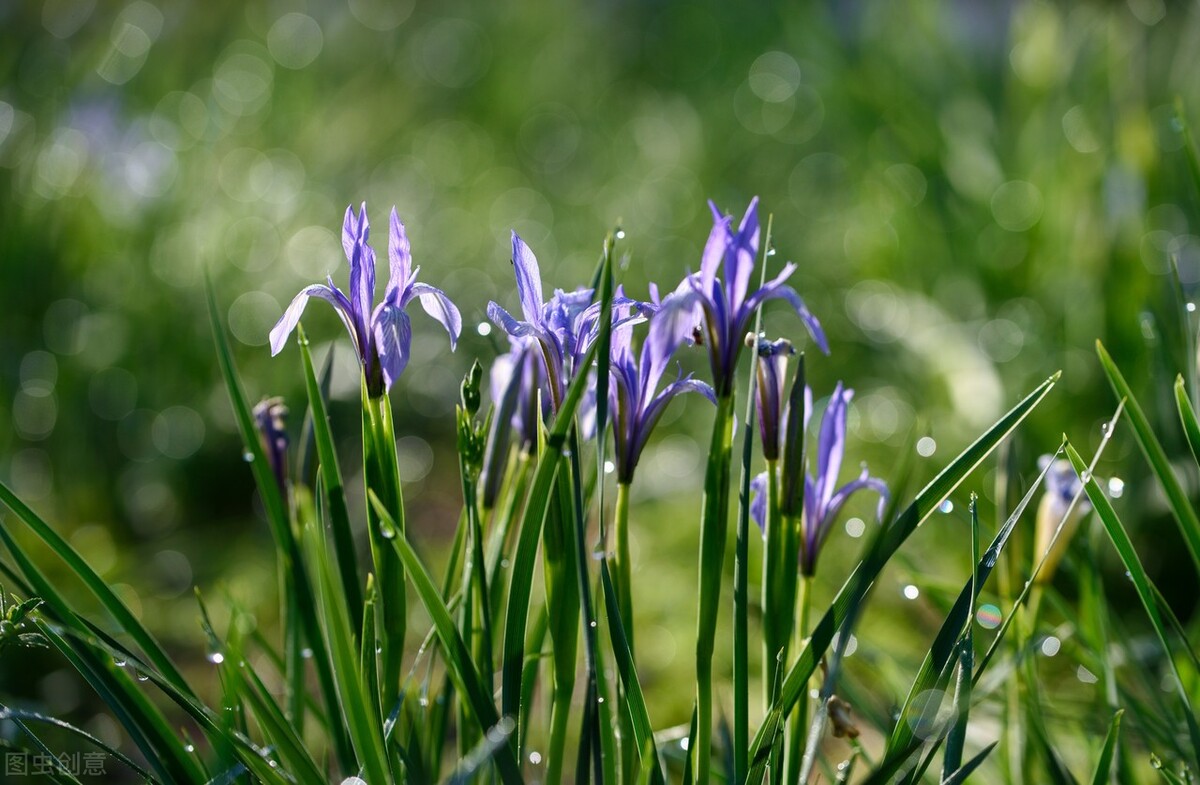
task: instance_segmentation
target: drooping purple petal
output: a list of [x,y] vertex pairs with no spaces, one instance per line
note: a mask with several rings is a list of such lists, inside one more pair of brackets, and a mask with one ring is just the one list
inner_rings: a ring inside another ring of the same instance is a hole
[[517,320],[501,306],[493,301],[490,301],[487,307],[487,313],[489,318],[509,335],[515,337],[522,337],[531,335],[538,331],[530,323]]
[[523,313],[527,322],[536,325],[541,324],[543,299],[540,272],[535,255],[525,242],[513,231],[512,236],[512,262],[514,266],[517,286]]
[[[639,456],[652,432],[671,400],[679,395],[690,392],[698,393],[716,405],[716,396],[713,390],[708,384],[693,378],[689,375],[668,385],[650,400],[638,418],[633,448],[635,456]],[[653,391],[647,391],[642,394],[648,397]]]
[[399,307],[384,303],[378,310],[372,321],[372,326],[385,388],[389,388],[399,378],[407,364],[410,355],[411,335],[411,322],[406,313]]
[[315,297],[325,300],[333,306],[355,339],[356,349],[358,342],[354,325],[354,317],[349,304],[345,297],[333,287],[320,284],[314,284],[302,289],[294,298],[270,332],[269,336],[272,356],[278,355],[284,347],[288,338],[298,323],[309,299]]
[[796,312],[823,353],[829,354],[828,344],[818,319],[811,313],[803,301],[793,288],[783,283],[797,269],[793,263],[787,263],[780,275],[765,284],[747,299],[743,307],[743,316],[747,319],[760,304],[773,299],[782,299],[789,303]]
[[412,275],[412,265],[411,246],[404,226],[393,205],[389,221],[389,278],[385,294],[385,298],[398,305],[402,297],[402,290],[409,282]]
[[411,286],[411,292],[419,298],[422,308],[431,316],[443,325],[449,334],[452,352],[455,348],[462,329],[462,318],[457,308],[441,290],[427,284],[415,281]]
[[825,512],[825,520],[831,524],[851,495],[860,490],[868,489],[876,492],[880,497],[876,512],[877,518],[882,518],[884,507],[889,497],[889,491],[885,483],[880,479],[870,476],[867,468],[864,464],[858,477],[839,488],[831,497]]

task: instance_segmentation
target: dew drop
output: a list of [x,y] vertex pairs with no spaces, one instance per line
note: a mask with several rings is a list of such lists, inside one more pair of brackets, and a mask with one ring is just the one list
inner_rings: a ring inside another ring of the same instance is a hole
[[311,659],[313,656],[313,652],[311,648],[305,648],[301,650],[300,655],[303,659]]
[[1076,676],[1079,681],[1086,684],[1094,684],[1098,682],[1098,677],[1081,664],[1076,671]]
[[933,455],[937,448],[937,443],[932,437],[926,436],[918,439],[916,446],[917,453],[922,457],[929,457]]
[[1125,481],[1120,478],[1114,477],[1109,479],[1108,484],[1108,491],[1110,496],[1115,499],[1123,496],[1125,489]]
[[194,745],[190,744],[186,744],[184,750],[189,753],[194,753],[195,749]]
[[993,604],[984,604],[978,610],[976,614],[976,621],[982,627],[989,630],[998,628],[1003,620],[1003,616],[999,607]]
[[1040,648],[1043,655],[1048,657],[1052,657],[1058,654],[1061,648],[1061,642],[1056,636],[1048,636],[1042,640]]
[[951,513],[954,508],[953,502],[947,498],[939,505],[939,509],[941,513],[947,514]]
[[593,620],[589,622],[589,626],[592,628],[596,628],[597,626],[597,622]]
[[224,662],[225,659],[224,654],[218,651],[210,652],[207,657],[208,661],[214,664],[220,664]]
[[539,765],[542,761],[542,757],[541,753],[536,751],[529,752],[529,762],[533,765]]
[[682,750],[687,751],[689,748],[689,738],[685,737],[680,740],[679,745]]
[[604,474],[612,474],[615,470],[615,463],[607,459],[604,464]]
[[906,599],[910,600],[914,600],[919,597],[920,591],[918,587],[912,584],[908,584],[903,589],[903,594]]
[[127,664],[127,660],[123,658],[114,658],[114,664],[118,667],[125,667]]
[[487,322],[481,322],[477,325],[476,332],[481,336],[487,336],[491,334],[493,328],[491,324]]
[[502,559],[500,563],[500,567],[504,569],[507,569],[510,565],[510,563],[508,559]]
[[598,703],[601,704],[602,704],[606,701],[605,700],[603,697],[599,697],[598,699]]
[[243,460],[248,463],[253,462],[255,456],[249,451],[245,451],[242,456]]
[[616,239],[624,239],[626,236],[626,232],[622,229],[618,229],[615,233]]
[[136,672],[136,680],[140,682],[145,682],[149,680],[149,676],[143,672]]
[[766,257],[771,257],[776,255],[776,250],[773,246],[769,246],[766,252]]
[[1188,302],[1186,306],[1186,310],[1190,313],[1195,313],[1197,305],[1193,302]]
[[429,704],[427,697],[421,696],[418,701],[419,706],[423,708],[428,706]]

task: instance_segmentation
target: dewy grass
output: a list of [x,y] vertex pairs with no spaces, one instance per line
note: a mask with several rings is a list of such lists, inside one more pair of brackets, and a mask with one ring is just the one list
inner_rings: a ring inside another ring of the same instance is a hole
[[[461,386],[454,424],[462,505],[448,562],[435,570],[406,521],[390,389],[404,384],[412,335],[406,306],[416,301],[457,340],[462,318],[444,292],[417,281],[407,234],[393,211],[388,230],[389,281],[382,302],[375,304],[375,263],[365,206],[344,216],[343,245],[351,271],[348,293],[329,283],[304,288],[271,333],[274,354],[297,329],[314,462],[291,460],[283,404],[271,398],[252,410],[219,317],[215,292],[207,291],[220,368],[274,543],[283,629],[254,628],[236,607],[226,629],[215,628],[206,603],[198,612],[216,679],[201,685],[68,540],[2,484],[5,595],[0,593],[0,657],[26,646],[48,646],[64,658],[107,705],[128,739],[121,747],[33,709],[0,707],[4,744],[43,756],[63,742],[96,749],[147,782],[386,783],[462,782],[749,783],[842,780],[915,783],[937,771],[944,783],[1057,776],[1079,766],[1093,782],[1139,782],[1148,771],[1178,782],[1200,770],[1200,732],[1194,714],[1197,653],[1191,621],[1176,614],[1154,584],[1118,506],[1069,442],[1039,511],[1037,553],[1015,555],[1050,463],[1013,506],[981,555],[979,502],[973,495],[968,529],[945,550],[968,567],[926,610],[941,619],[918,663],[894,657],[881,670],[906,675],[900,683],[846,666],[852,645],[877,645],[869,611],[905,543],[1049,395],[1057,375],[1036,387],[911,498],[906,491],[911,455],[900,452],[890,487],[865,471],[843,478],[843,459],[851,455],[851,391],[838,382],[807,448],[813,403],[803,354],[787,386],[791,347],[807,332],[819,349],[829,350],[820,323],[786,282],[796,266],[765,276],[771,241],[761,242],[756,200],[738,223],[713,208],[713,226],[697,268],[664,297],[632,298],[616,280],[619,232],[608,235],[591,285],[544,295],[537,257],[515,233],[511,244],[519,313],[492,302],[488,312],[510,344],[489,375],[491,407],[484,406],[483,367],[476,363]],[[655,569],[680,556],[633,547],[650,516],[639,515],[639,461],[668,405],[688,391],[715,403],[703,486],[691,512],[699,514],[693,722],[684,734],[646,692],[657,631],[639,626]],[[1123,646],[1093,554],[1082,568],[1074,560],[1071,535],[1090,521],[1083,494],[1126,570],[1158,644],[1151,663],[1171,677],[1169,700],[1149,677],[1127,678],[1109,648]],[[333,419],[298,318],[311,296],[329,301],[346,325],[360,368],[361,424]],[[1105,680],[1105,708],[1089,735],[1068,733],[1045,708],[1035,652],[1064,647],[1062,628],[1079,629],[1079,656]],[[1196,513],[1165,445],[1110,356],[1099,357],[1188,546],[1196,544]],[[864,488],[882,500],[861,552],[842,576],[820,555],[847,545],[830,537],[851,494]],[[735,449],[741,468],[731,642],[720,637]],[[335,446],[336,434],[361,429],[364,512],[353,516]],[[1003,552],[1028,581],[992,625],[989,579]],[[803,326],[774,342],[759,334],[763,306],[781,299]],[[691,345],[708,359],[708,379],[663,376]],[[1187,443],[1200,441],[1186,380],[1172,390]],[[1087,607],[1077,614],[1054,586],[1078,575]],[[63,575],[82,583],[105,614],[93,620]],[[896,720],[883,705],[850,706],[873,692],[899,700]],[[747,416],[735,440],[735,391],[743,381]],[[1053,631],[1026,604],[1064,617]],[[995,726],[996,705],[1008,702],[1008,733]],[[733,679],[716,670],[733,649]],[[370,558],[360,558],[355,540],[369,542]],[[989,683],[998,670],[1016,687]],[[428,618],[430,629],[409,629],[414,618]],[[78,780],[60,763],[54,777]],[[840,585],[828,605],[824,587]]]

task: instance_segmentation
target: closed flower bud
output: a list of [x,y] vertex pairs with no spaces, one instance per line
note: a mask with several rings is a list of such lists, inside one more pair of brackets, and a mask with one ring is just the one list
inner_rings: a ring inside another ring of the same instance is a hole
[[1049,455],[1039,458],[1039,466],[1043,470],[1054,460],[1045,476],[1045,491],[1038,506],[1036,524],[1035,562],[1045,556],[1041,568],[1035,578],[1037,584],[1047,584],[1051,582],[1060,563],[1080,522],[1092,509],[1086,497],[1081,497],[1072,509],[1071,503],[1082,491],[1082,483],[1070,462],[1064,459],[1053,460]]

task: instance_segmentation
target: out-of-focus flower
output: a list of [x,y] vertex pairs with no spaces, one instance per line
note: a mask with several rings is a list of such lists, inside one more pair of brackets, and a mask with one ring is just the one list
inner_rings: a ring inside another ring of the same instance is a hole
[[[703,252],[700,272],[689,275],[661,304],[660,313],[683,336],[691,336],[707,346],[715,391],[721,396],[732,395],[736,367],[747,329],[759,305],[771,299],[783,299],[792,306],[821,350],[828,354],[828,345],[818,320],[813,316],[797,293],[785,282],[796,269],[795,263],[787,263],[778,276],[751,293],[749,284],[759,250],[760,228],[757,212],[758,200],[756,196],[750,203],[738,228],[734,232],[729,215],[724,217],[711,201],[714,224]],[[722,268],[724,276],[717,276],[718,267]]]
[[415,280],[420,267],[413,269],[409,240],[394,207],[391,212],[389,231],[389,278],[383,301],[375,306],[375,252],[368,243],[369,225],[364,201],[357,216],[349,206],[345,215],[342,238],[343,248],[350,265],[350,292],[348,296],[336,287],[329,276],[326,284],[309,285],[299,292],[270,332],[272,355],[278,355],[300,318],[310,297],[319,297],[334,306],[350,333],[363,368],[369,397],[379,397],[398,379],[408,362],[411,340],[411,323],[404,309],[416,297],[426,312],[441,323],[449,333],[452,351],[461,332],[460,312],[441,290]]
[[272,470],[281,493],[286,499],[287,451],[290,442],[286,432],[286,419],[289,412],[281,397],[263,398],[253,409],[253,413],[268,463]]
[[[837,484],[845,450],[848,407],[854,392],[845,388],[839,381],[822,416],[821,428],[818,439],[816,474],[806,474],[800,557],[800,572],[808,577],[814,574],[819,551],[843,506],[855,492],[865,489],[873,490],[880,496],[876,515],[881,518],[889,494],[886,484],[880,479],[870,476],[864,463],[858,477],[837,488]],[[760,528],[764,527],[767,516],[767,474],[762,472],[752,480],[751,486],[753,494],[750,513]],[[812,409],[812,390],[805,389],[805,418]]]
[[757,377],[757,410],[764,457],[769,461],[778,460],[783,430],[786,379],[785,375],[788,357],[795,353],[791,343],[785,339],[770,341],[749,336],[747,340],[755,345],[757,357],[756,367]]
[[[1051,582],[1060,563],[1080,522],[1093,509],[1085,494],[1081,495],[1083,488],[1082,482],[1069,461],[1061,458],[1056,460],[1051,455],[1044,455],[1039,458],[1039,470],[1045,472],[1045,490],[1038,507],[1036,523],[1036,541],[1035,560],[1045,554],[1041,568],[1035,578],[1035,583],[1044,584]],[[1058,537],[1054,536],[1061,522],[1063,528]],[[1071,504],[1077,495],[1081,497],[1072,509]]]
[[697,392],[716,404],[715,394],[710,386],[691,377],[679,377],[655,394],[670,359],[682,341],[667,321],[653,317],[639,355],[635,357],[632,346],[633,322],[625,321],[613,331],[611,351],[612,405],[615,414],[613,421],[617,478],[619,483],[630,484],[647,439],[672,398],[685,392]]

